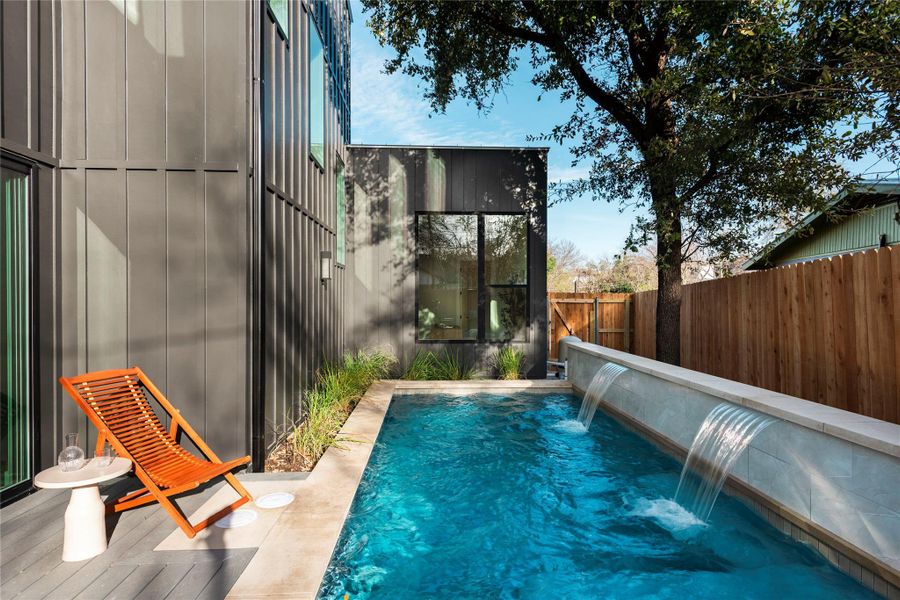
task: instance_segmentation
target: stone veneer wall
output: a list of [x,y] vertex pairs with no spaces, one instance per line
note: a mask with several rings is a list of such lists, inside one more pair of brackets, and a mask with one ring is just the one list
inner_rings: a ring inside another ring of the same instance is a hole
[[610,360],[630,368],[613,382],[603,401],[608,410],[681,455],[687,450],[707,414],[722,401],[740,404],[778,419],[756,437],[739,458],[729,479],[730,489],[782,531],[816,548],[839,568],[888,598],[900,596],[900,427],[811,402],[582,342],[569,349],[568,377],[576,391],[585,392],[598,368]]

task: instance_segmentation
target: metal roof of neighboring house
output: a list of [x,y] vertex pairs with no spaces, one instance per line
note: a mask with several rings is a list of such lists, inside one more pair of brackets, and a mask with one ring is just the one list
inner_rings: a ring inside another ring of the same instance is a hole
[[379,144],[353,143],[346,146],[349,148],[393,148],[402,149],[406,148],[413,149],[457,150],[503,150],[540,151],[549,152],[550,147],[546,146],[491,146],[485,145],[481,146],[475,145],[440,145],[418,144]]
[[891,198],[900,195],[900,179],[891,179],[872,182],[861,182],[848,187],[836,194],[826,205],[823,209],[809,214],[798,224],[784,232],[770,245],[766,247],[744,263],[741,269],[748,270],[764,268],[771,266],[769,259],[788,244],[800,233],[817,221],[861,196],[884,196],[883,200],[879,200],[876,204],[882,204],[896,199]]

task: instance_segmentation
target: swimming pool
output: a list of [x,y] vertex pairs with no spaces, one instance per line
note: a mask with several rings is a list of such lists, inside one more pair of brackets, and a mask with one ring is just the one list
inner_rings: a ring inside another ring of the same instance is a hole
[[320,598],[456,598],[774,598],[864,598],[877,597],[826,563],[820,556],[772,528],[740,503],[724,495],[719,498],[708,524],[702,524],[668,500],[674,493],[682,466],[599,411],[588,433],[574,420],[581,402],[571,395],[522,393],[511,395],[401,395],[395,396],[319,593]]

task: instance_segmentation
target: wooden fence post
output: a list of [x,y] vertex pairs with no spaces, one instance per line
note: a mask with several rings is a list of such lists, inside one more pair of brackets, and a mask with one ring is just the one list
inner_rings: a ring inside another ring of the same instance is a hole
[[630,298],[626,297],[624,301],[624,346],[625,352],[631,353],[630,319]]
[[594,328],[594,336],[593,343],[599,345],[599,332],[600,328],[599,321],[599,298],[595,297],[593,300]]

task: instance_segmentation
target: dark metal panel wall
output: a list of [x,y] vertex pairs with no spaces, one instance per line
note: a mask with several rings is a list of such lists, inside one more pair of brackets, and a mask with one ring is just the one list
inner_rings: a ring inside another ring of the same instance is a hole
[[530,320],[527,342],[513,344],[526,352],[530,377],[544,377],[546,372],[546,152],[540,149],[411,148],[351,146],[349,150],[348,205],[348,238],[350,242],[347,297],[344,306],[348,344],[355,347],[389,346],[406,364],[419,349],[458,352],[463,359],[484,368],[499,345],[474,343],[422,344],[416,343],[415,316],[415,212],[420,211],[442,211],[527,212],[531,217],[529,236]]
[[56,456],[55,440],[58,433],[54,390],[58,373],[52,344],[57,317],[55,300],[58,240],[55,236],[55,207],[59,177],[57,155],[59,137],[52,126],[59,84],[58,72],[54,70],[54,61],[57,54],[55,32],[58,25],[60,7],[57,3],[28,1],[0,2],[0,85],[3,91],[0,97],[0,146],[15,157],[32,166],[30,185],[32,207],[34,211],[33,232],[37,259],[33,264],[37,302],[34,317],[39,342],[35,344],[37,371],[34,375],[33,407],[41,425],[34,445],[37,461]]
[[0,46],[0,82],[2,89],[0,112],[0,133],[4,148],[16,151],[30,151],[50,156],[54,155],[54,144],[52,115],[55,81],[53,67],[53,33],[57,7],[51,3],[31,0],[0,3],[0,18],[3,24]]
[[[265,448],[269,448],[303,418],[301,407],[302,393],[312,385],[315,372],[325,361],[335,359],[343,349],[343,325],[337,308],[343,301],[344,268],[334,268],[332,280],[325,284],[320,281],[320,253],[327,249],[335,258],[336,170],[345,153],[333,100],[326,94],[325,163],[321,169],[309,156],[309,111],[307,91],[308,72],[309,22],[304,2],[289,2],[287,40],[279,31],[271,15],[263,16],[263,125],[262,136],[264,187],[262,212],[264,221],[263,258],[264,284],[263,397],[262,408]],[[342,19],[346,8],[344,2],[334,2],[332,7],[338,20]]]
[[[248,27],[251,4],[211,2],[117,3],[70,0],[58,4],[59,79],[60,193],[57,206],[59,326],[57,336],[60,374],[68,375],[91,370],[140,365],[223,458],[249,452],[244,423],[247,418],[248,203]],[[94,434],[73,403],[56,388],[54,395],[60,432],[79,430],[89,448]]]

